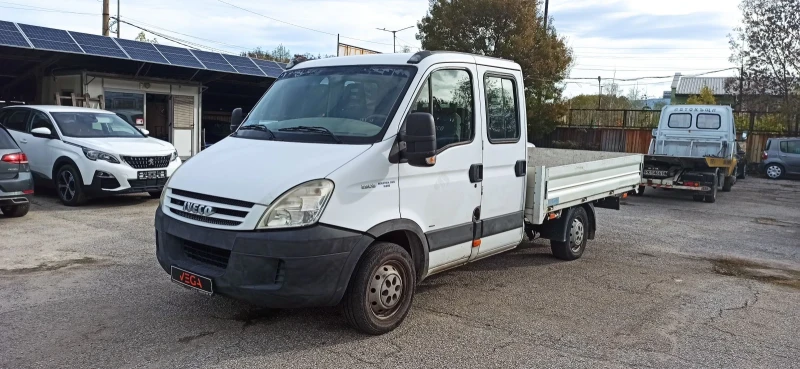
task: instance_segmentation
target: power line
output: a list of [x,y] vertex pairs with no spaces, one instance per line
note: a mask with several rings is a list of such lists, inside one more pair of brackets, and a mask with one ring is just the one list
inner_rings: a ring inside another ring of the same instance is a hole
[[[217,0],[217,1],[246,12],[260,16],[271,20],[307,30],[329,35],[333,36],[337,36],[337,34],[308,27],[300,25],[285,21],[256,12],[236,5],[228,2],[224,0]],[[350,37],[338,35],[341,38],[349,39],[367,43],[378,44],[382,45],[393,46],[392,44],[366,40]]]
[[79,12],[57,9],[32,6],[21,4],[0,1],[0,3],[5,4],[15,5],[18,7],[10,6],[6,6],[0,5],[0,8],[23,10],[33,11],[48,12],[66,13],[71,14],[97,16],[101,14],[97,13],[93,13]]
[[577,49],[604,49],[627,50],[638,50],[642,49],[649,50],[702,50],[725,49],[729,49],[726,47],[694,47],[696,48],[688,47],[675,48],[673,47],[602,47],[596,46],[592,47],[584,46],[573,46],[570,48]]
[[158,36],[186,47],[197,49],[205,49],[216,52],[225,53],[229,53],[228,51],[217,49],[203,45],[194,43],[189,41],[183,40],[158,32],[153,31],[147,28],[142,27],[138,25],[128,22],[124,20],[117,19],[118,22],[124,23],[132,26],[143,31],[148,32],[154,35]]
[[[646,79],[657,79],[674,78],[674,75],[669,75],[667,76],[650,76],[630,78],[602,78],[606,79],[618,81],[636,81]],[[729,68],[709,71],[701,73],[691,75],[687,75],[684,77],[692,77],[705,75],[739,68],[735,67],[731,67]],[[570,77],[565,80],[596,80],[598,77]]]
[[126,19],[128,19],[144,25],[148,26],[154,29],[158,29],[163,31],[172,33],[195,39],[213,43],[216,44],[226,46],[245,51],[249,51],[254,48],[235,45],[209,39],[199,37],[191,35],[168,29],[126,16]]

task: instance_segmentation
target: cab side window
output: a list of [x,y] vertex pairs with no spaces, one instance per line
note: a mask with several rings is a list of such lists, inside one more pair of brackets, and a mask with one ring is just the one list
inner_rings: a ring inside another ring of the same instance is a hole
[[426,112],[433,115],[436,128],[437,152],[447,147],[472,141],[474,134],[474,111],[473,82],[470,74],[464,70],[439,70],[432,73],[426,81],[412,107],[412,112]]
[[37,128],[45,128],[50,129],[51,133],[55,134],[55,130],[48,116],[41,112],[37,111],[33,113],[31,119],[30,130]]
[[486,76],[484,81],[487,107],[487,135],[491,143],[514,142],[518,141],[520,137],[520,124],[516,85],[512,79],[507,77],[490,76]]
[[4,124],[7,129],[21,132],[25,132],[27,125],[28,111],[24,110],[16,110],[11,112],[11,114],[6,117]]

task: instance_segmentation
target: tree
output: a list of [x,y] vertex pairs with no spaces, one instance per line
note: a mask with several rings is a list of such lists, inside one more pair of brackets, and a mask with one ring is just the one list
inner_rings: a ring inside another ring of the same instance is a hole
[[783,121],[797,130],[797,116],[800,112],[800,104],[798,97],[800,90],[800,0],[742,0],[739,7],[742,12],[741,26],[734,29],[734,34],[729,36],[729,42],[732,52],[730,60],[740,66],[739,76],[725,84],[729,92],[739,96],[739,110],[780,112],[783,116]]
[[401,53],[410,53],[411,51],[411,47],[407,45],[403,45],[401,48]]
[[281,62],[289,62],[292,56],[291,51],[280,43],[270,54],[273,60]]
[[690,96],[687,100],[687,104],[694,105],[716,105],[716,100],[713,93],[712,89],[708,86],[704,86],[701,90],[699,96],[697,95]]
[[522,66],[524,89],[527,101],[528,129],[530,136],[535,137],[551,132],[567,111],[568,107],[562,99],[563,86],[561,82],[567,77],[569,67],[572,62],[572,50],[566,46],[565,39],[557,34],[552,22],[548,22],[548,29],[544,30],[537,0],[430,0],[429,12],[417,23],[419,32],[416,36],[425,50],[441,50],[465,52],[513,60]]
[[156,38],[155,37],[151,39],[147,39],[146,36],[145,32],[142,31],[137,35],[135,39],[136,41],[145,42],[156,44],[158,44],[158,42]]

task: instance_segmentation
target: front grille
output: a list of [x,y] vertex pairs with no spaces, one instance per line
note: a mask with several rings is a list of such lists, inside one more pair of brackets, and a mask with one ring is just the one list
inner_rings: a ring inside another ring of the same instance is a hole
[[224,269],[227,267],[231,252],[232,251],[184,240],[183,243],[183,251],[187,257],[196,261],[216,267]]
[[238,200],[225,198],[211,195],[207,195],[183,190],[176,189],[172,189],[172,194],[189,198],[197,199],[212,202],[247,208],[251,208],[255,205],[254,203]]
[[171,212],[179,216],[189,219],[197,221],[216,225],[229,226],[239,226],[242,222],[238,221],[234,221],[223,219],[208,217],[197,215],[172,208],[168,208]]
[[[248,212],[244,211],[230,209],[217,207],[214,207],[214,214],[228,215],[229,216],[244,218],[247,216]],[[171,197],[170,202],[183,208],[185,201]]]
[[133,180],[128,180],[129,184],[132,189],[138,189],[151,188],[162,187],[166,185],[167,179],[165,178],[161,178],[159,179]]
[[122,159],[132,167],[136,169],[144,169],[165,168],[169,165],[171,154],[166,156],[154,156],[144,157],[122,156]]

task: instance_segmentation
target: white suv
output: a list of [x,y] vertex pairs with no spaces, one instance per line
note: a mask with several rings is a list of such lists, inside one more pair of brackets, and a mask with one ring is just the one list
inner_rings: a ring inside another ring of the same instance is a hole
[[107,194],[114,194],[147,192],[153,197],[159,197],[167,180],[181,163],[176,150],[170,143],[147,136],[147,130],[135,127],[112,112],[103,110],[64,106],[10,106],[0,110],[0,121],[9,131],[27,156],[35,178],[54,185],[62,202],[69,206],[80,205],[89,197]]

